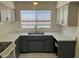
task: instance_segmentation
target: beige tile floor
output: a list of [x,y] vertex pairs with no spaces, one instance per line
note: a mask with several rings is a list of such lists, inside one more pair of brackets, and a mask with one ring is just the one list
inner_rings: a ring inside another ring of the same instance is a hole
[[24,53],[20,55],[20,58],[56,58],[57,57],[56,54],[50,53]]

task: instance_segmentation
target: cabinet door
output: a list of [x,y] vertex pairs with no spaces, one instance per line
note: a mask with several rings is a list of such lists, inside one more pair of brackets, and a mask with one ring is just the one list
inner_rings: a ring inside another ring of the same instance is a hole
[[15,53],[16,57],[19,57],[20,53],[20,36],[15,42],[16,45],[15,49]]
[[53,52],[54,50],[54,42],[52,36],[45,36],[44,40],[45,38],[45,51],[48,52]]
[[45,50],[46,52],[50,52],[52,47],[51,46],[51,40],[45,40],[46,44],[45,42]]
[[51,37],[51,52],[55,53],[55,49],[54,51],[55,47],[55,39],[52,35]]
[[50,52],[51,50],[51,42],[50,44],[51,40],[50,42],[50,37],[45,36],[44,38],[45,40],[45,50],[46,52]]
[[45,42],[43,38],[43,36],[28,36],[27,40],[28,38],[27,44],[28,42],[28,51],[31,52],[43,52],[44,51],[44,47],[45,43],[43,42]]
[[22,36],[21,39],[21,52],[28,52],[28,48],[27,41],[27,37],[26,36]]
[[28,48],[29,52],[43,52],[44,50],[44,46],[45,42],[44,44],[45,41],[43,40],[28,40]]
[[75,48],[76,42],[74,41],[61,41],[63,42],[58,42],[58,57],[61,58],[74,58],[75,54]]
[[60,24],[63,25],[64,23],[64,18],[63,20],[64,16],[64,8],[62,6],[60,9]]
[[60,9],[58,7],[57,12],[57,24],[59,24],[60,20]]
[[64,25],[67,25],[68,19],[68,5],[64,5]]

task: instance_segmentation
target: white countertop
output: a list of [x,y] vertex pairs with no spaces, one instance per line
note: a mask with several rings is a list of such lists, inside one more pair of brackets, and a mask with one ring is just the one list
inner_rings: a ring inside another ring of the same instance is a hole
[[73,38],[73,39],[61,33],[53,33],[53,37],[58,41],[75,41],[77,40]]
[[[8,42],[8,41],[11,41],[14,42],[19,36],[24,36],[27,35],[28,36],[28,33],[22,33],[22,32],[17,33],[17,32],[11,32],[4,35],[0,36],[0,42]],[[44,35],[41,35],[42,36],[46,35],[47,36],[47,35],[52,35],[57,41],[75,41],[75,39],[73,39],[61,33],[58,33],[58,32],[54,33],[53,32],[51,33],[51,32],[46,32]],[[32,36],[34,36],[33,34]],[[36,36],[36,35],[35,36]],[[39,36],[40,36],[40,35]]]
[[18,33],[12,32],[10,33],[8,33],[4,35],[0,36],[0,42],[11,42],[9,41],[13,42],[21,35],[16,34]]
[[[42,36],[46,35],[45,36],[51,35],[58,41],[75,41],[74,37],[73,39],[61,33],[57,32],[51,32],[53,33],[49,32],[45,32],[44,35],[40,35]],[[41,36],[39,35],[28,35],[28,33],[19,33],[20,35],[25,36],[25,35],[30,36]]]

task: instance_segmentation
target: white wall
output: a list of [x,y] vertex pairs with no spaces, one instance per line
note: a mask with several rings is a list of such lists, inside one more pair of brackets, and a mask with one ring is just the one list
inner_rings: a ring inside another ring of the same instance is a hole
[[76,52],[75,55],[78,59],[79,57],[79,7],[78,9],[78,26],[76,31],[76,35],[75,35],[77,38],[76,48]]
[[10,32],[18,30],[17,29],[17,24],[19,23],[15,22],[12,22],[8,23],[0,23],[0,35],[3,35]]

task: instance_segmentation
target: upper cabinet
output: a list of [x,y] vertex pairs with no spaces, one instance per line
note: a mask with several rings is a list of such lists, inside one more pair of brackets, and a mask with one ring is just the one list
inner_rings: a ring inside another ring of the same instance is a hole
[[57,24],[59,24],[63,25],[63,20],[64,14],[63,16],[64,12],[63,9],[65,8],[62,7],[60,8],[58,8],[57,11]]
[[64,26],[77,26],[78,14],[78,4],[74,3],[68,3],[58,8],[57,9],[57,24]]
[[[5,23],[10,22],[14,22],[15,20],[15,10],[13,4],[11,4],[12,2],[0,2],[0,23],[4,23],[7,22]],[[10,5],[8,4],[10,3]]]

